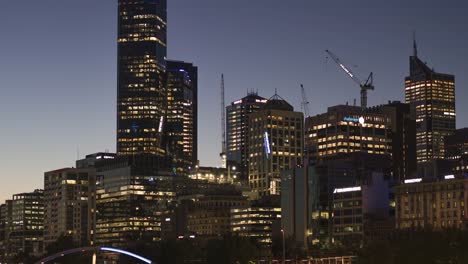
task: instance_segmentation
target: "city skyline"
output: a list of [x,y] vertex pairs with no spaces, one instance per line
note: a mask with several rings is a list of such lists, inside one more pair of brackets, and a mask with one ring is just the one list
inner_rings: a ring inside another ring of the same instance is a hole
[[[468,37],[463,28],[466,22],[463,12],[464,3],[444,4],[447,11],[454,11],[451,16],[437,15],[439,6],[422,9],[425,16],[410,17],[418,5],[404,9],[403,1],[398,1],[391,15],[384,4],[378,7],[363,2],[360,11],[349,3],[337,11],[330,3],[320,7],[304,1],[296,1],[287,6],[289,13],[285,15],[279,1],[260,2],[217,3],[207,0],[196,3],[183,3],[179,1],[168,1],[168,58],[192,62],[199,67],[199,146],[199,158],[202,165],[219,165],[220,138],[219,118],[219,96],[220,75],[224,72],[226,80],[227,104],[246,95],[249,89],[258,89],[259,95],[269,99],[278,88],[278,94],[294,105],[296,111],[300,110],[300,83],[304,84],[309,97],[312,115],[325,112],[328,106],[359,100],[358,87],[341,72],[332,61],[325,62],[325,49],[330,48],[349,65],[360,65],[352,69],[362,78],[372,70],[376,76],[376,90],[369,93],[369,106],[385,103],[389,100],[404,100],[404,78],[409,72],[408,61],[412,48],[412,31],[416,29],[420,58],[438,71],[456,75],[457,118],[458,128],[468,126],[468,120],[462,117],[468,109],[463,103],[468,97],[464,87],[468,85],[468,78],[463,71],[467,66],[466,58]],[[48,5],[31,2],[31,9],[38,13],[25,15],[25,22],[12,24],[14,16],[24,9],[20,3],[6,3],[0,14],[0,30],[10,36],[0,54],[1,87],[10,87],[0,104],[0,117],[4,123],[4,136],[0,142],[4,148],[0,157],[3,161],[0,201],[7,199],[13,194],[32,190],[42,185],[44,172],[53,168],[73,166],[76,157],[104,150],[115,152],[116,45],[116,0],[97,4],[86,0],[79,3],[58,3],[44,17],[42,12]],[[361,29],[361,25],[369,20],[368,10],[375,11],[370,16],[378,22]],[[340,96],[323,96],[324,89]],[[329,30],[320,29],[327,20],[330,25]],[[357,24],[353,27],[345,23],[350,21]],[[22,76],[25,71],[29,79]]]

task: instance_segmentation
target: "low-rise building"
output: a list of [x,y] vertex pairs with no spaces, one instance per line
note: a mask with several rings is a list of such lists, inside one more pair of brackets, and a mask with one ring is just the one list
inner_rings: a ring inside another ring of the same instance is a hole
[[94,211],[95,210],[93,201],[94,197],[95,179],[95,172],[93,168],[66,168],[47,172],[44,175],[44,197],[45,205],[44,228],[44,242],[46,246],[56,241],[61,236],[70,236],[77,247],[88,246],[91,242],[91,235],[93,231]]
[[430,180],[419,178],[409,179],[395,188],[396,208],[396,227],[399,229],[406,229],[429,228],[437,229],[452,228],[465,228],[467,217],[466,202],[468,198],[468,179],[464,178],[457,178],[453,175],[447,175],[439,179],[434,179]]
[[279,226],[278,224],[281,220],[281,209],[279,200],[277,201],[277,197],[272,197],[268,199],[263,199],[255,202],[250,206],[235,208],[231,209],[231,229],[234,234],[245,237],[249,237],[255,239],[257,243],[267,246],[271,246],[275,231],[275,226]]
[[43,190],[35,190],[34,192],[15,194],[11,200],[7,201],[6,205],[3,209],[2,215],[5,214],[2,218],[5,224],[4,243],[5,248],[4,257],[4,261],[7,263],[16,263],[20,261],[17,257],[24,257],[24,255],[34,256],[38,256],[42,255],[44,250],[43,237],[44,204],[43,197]]
[[[333,193],[333,207],[332,212],[333,224],[332,233],[334,243],[338,242],[342,244],[359,243],[364,239],[366,233],[374,234],[376,228],[373,223],[379,223],[385,225],[393,216],[393,209],[391,206],[391,189],[390,182],[385,180],[382,174],[374,173],[369,181],[362,185],[343,188],[336,188]],[[370,232],[364,232],[367,227],[373,227],[374,230]]]
[[249,203],[246,198],[242,196],[240,192],[239,193],[210,195],[201,195],[193,199],[194,200],[193,207],[188,213],[187,220],[187,228],[189,232],[199,235],[206,236],[215,236],[227,234],[231,232],[230,215],[231,208],[246,207]]

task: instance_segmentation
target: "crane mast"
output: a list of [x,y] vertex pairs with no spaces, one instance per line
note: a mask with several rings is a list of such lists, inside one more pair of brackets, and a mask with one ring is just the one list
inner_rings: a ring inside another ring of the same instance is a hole
[[361,90],[360,89],[361,99],[361,108],[364,109],[367,107],[367,91],[370,90],[374,90],[375,88],[373,84],[373,73],[371,72],[365,82],[363,82],[349,69],[350,68],[345,66],[337,56],[327,49],[326,52],[341,69],[356,83],[360,86]]
[[222,168],[226,168],[227,163],[226,146],[226,123],[225,102],[225,93],[224,80],[224,76],[225,75],[221,74],[221,87],[220,85],[221,93],[221,143],[221,147],[222,149],[220,154],[221,162],[221,166]]
[[301,104],[305,117],[309,117],[309,109],[308,104],[309,106],[309,100],[308,102],[307,98],[303,84],[299,85],[301,86],[302,102]]

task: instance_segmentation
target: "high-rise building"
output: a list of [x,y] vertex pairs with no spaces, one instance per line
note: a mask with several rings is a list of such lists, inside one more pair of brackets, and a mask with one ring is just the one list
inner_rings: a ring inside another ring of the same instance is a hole
[[31,256],[41,256],[44,250],[43,239],[44,202],[43,197],[43,190],[35,190],[35,192],[15,194],[11,202],[11,219],[8,220],[6,239],[7,247],[7,259],[11,260],[6,263],[17,263],[20,261],[15,258],[23,254]]
[[177,169],[181,172],[187,172],[189,167],[193,167],[197,162],[197,146],[198,124],[197,120],[198,108],[198,68],[191,63],[180,61],[167,60],[167,110],[166,121],[164,124],[164,130],[166,134],[165,142],[168,155],[172,157]]
[[371,154],[391,155],[392,151],[391,124],[391,118],[384,114],[362,111],[361,107],[345,105],[340,105],[329,107],[327,112],[306,119],[305,140],[306,150],[309,161],[314,165],[320,159],[343,153],[363,152]]
[[330,107],[326,113],[306,118],[305,139],[306,151],[309,162],[313,165],[321,159],[338,155],[338,154],[358,152],[388,156],[392,158],[393,168],[392,173],[395,180],[403,179],[416,175],[415,122],[412,117],[409,105],[395,101],[387,104],[363,109],[355,106],[341,105]]
[[118,70],[117,93],[117,151],[119,155],[152,154],[158,156],[165,156],[165,151],[162,145],[163,135],[163,126],[167,106],[166,83],[165,73],[166,69],[166,22],[167,18],[166,9],[166,0],[118,0],[118,55],[117,66]]
[[445,145],[445,158],[450,161],[451,161],[452,173],[459,177],[464,177],[468,175],[468,128],[464,128],[460,129],[457,129],[454,134],[445,138],[444,147]]
[[249,186],[261,197],[271,195],[279,195],[281,179],[280,176],[281,171],[291,168],[298,164],[302,164],[303,154],[303,121],[304,117],[302,112],[295,112],[293,107],[276,93],[259,111],[250,114],[249,119],[249,131],[248,136],[249,154]]
[[240,172],[241,180],[246,181],[248,172],[248,136],[249,114],[259,111],[262,106],[268,101],[264,98],[260,97],[256,92],[249,92],[247,96],[233,102],[228,106],[226,108],[226,130],[227,160],[236,165],[238,171]]
[[66,168],[47,172],[44,175],[44,198],[45,204],[44,227],[44,240],[45,246],[55,242],[61,235],[70,236],[77,247],[83,247],[91,244],[91,236],[93,232],[94,216],[94,202],[95,172],[93,168],[84,168],[80,169],[74,168]]
[[456,127],[455,96],[455,79],[454,75],[439,73],[427,66],[418,56],[415,42],[413,56],[410,56],[410,75],[405,78],[405,93],[406,103],[410,103],[415,112],[416,126],[417,158],[417,163],[427,162],[444,158],[444,137],[452,134]]

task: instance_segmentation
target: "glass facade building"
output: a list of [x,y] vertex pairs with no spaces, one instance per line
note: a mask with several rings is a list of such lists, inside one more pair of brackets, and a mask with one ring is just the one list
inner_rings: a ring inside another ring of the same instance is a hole
[[165,156],[165,151],[162,145],[163,135],[163,126],[167,104],[165,71],[166,71],[166,0],[118,0],[118,49],[117,72],[118,79],[117,100],[117,151],[119,155],[153,154],[159,156]]
[[197,162],[197,135],[198,125],[197,121],[198,107],[198,68],[191,63],[168,60],[167,63],[167,117],[164,129],[168,155],[172,157],[177,169],[181,172],[187,172],[189,167],[193,167]]

